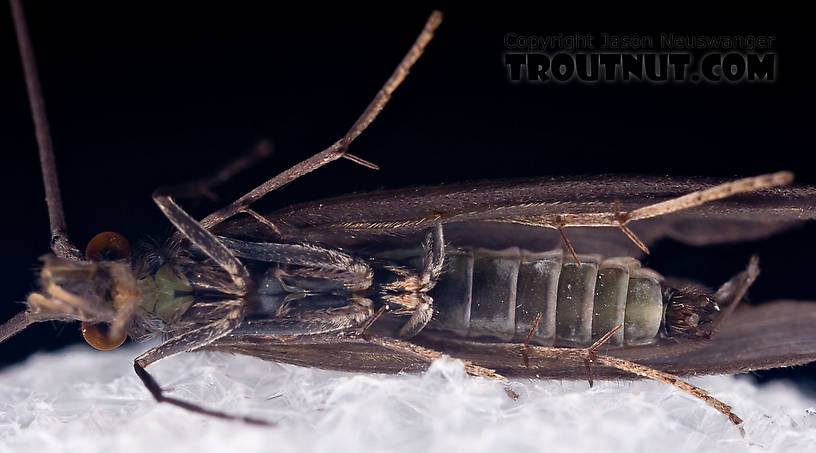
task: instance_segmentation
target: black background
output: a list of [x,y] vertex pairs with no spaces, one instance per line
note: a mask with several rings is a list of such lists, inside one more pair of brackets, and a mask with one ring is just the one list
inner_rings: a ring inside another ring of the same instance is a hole
[[[811,38],[804,23],[781,23],[764,11],[750,19],[696,12],[669,20],[637,19],[624,13],[446,10],[443,24],[428,49],[384,112],[352,146],[352,152],[382,165],[378,173],[341,160],[284,188],[264,202],[260,209],[346,192],[476,179],[575,174],[614,173],[735,177],[786,169],[795,171],[800,182],[816,183],[811,165],[813,114]],[[431,8],[282,11],[244,7],[167,6],[147,3],[74,5],[34,3],[27,9],[53,134],[69,231],[80,248],[97,232],[113,229],[131,238],[166,235],[171,229],[149,198],[155,187],[202,177],[265,137],[275,141],[274,157],[218,191],[225,201],[337,140],[360,114],[416,37]],[[720,34],[761,34],[777,36],[778,80],[773,83],[737,84],[568,83],[509,83],[502,56],[505,32],[546,35],[578,32],[657,34],[662,32]],[[9,13],[0,7],[0,144],[2,155],[0,243],[3,321],[21,309],[27,293],[34,289],[38,256],[48,252],[48,225],[31,121]],[[661,245],[646,262],[665,274],[696,278],[714,287],[743,267],[751,253],[760,253],[764,273],[750,295],[757,302],[781,298],[816,299],[810,282],[813,226],[756,243],[695,249],[671,243]],[[77,327],[47,324],[30,328],[0,347],[0,363],[12,363],[40,349],[52,349],[78,339]],[[813,367],[786,372],[809,385]],[[200,217],[220,204],[205,204],[191,210]]]

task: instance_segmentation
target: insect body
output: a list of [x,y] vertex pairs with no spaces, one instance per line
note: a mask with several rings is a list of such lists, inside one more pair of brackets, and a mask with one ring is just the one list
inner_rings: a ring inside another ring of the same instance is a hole
[[[441,226],[428,239],[423,253],[393,261],[387,259],[365,260],[339,251],[304,245],[254,244],[226,238],[221,239],[252,268],[252,289],[243,296],[245,318],[270,320],[264,328],[269,335],[311,335],[342,331],[359,326],[371,319],[376,309],[394,306],[394,313],[412,315],[399,334],[408,339],[423,331],[434,310],[438,316],[428,327],[473,338],[492,338],[503,341],[521,340],[528,336],[541,345],[587,346],[618,326],[625,326],[607,340],[612,346],[651,344],[661,337],[692,339],[709,338],[722,312],[714,295],[695,289],[677,289],[662,285],[662,277],[631,258],[613,258],[602,260],[597,256],[581,256],[579,263],[559,250],[536,254],[516,248],[500,250],[458,248],[445,252]],[[134,338],[185,331],[218,320],[220,301],[230,298],[228,279],[205,258],[196,258],[192,251],[175,248],[146,254],[134,261],[132,272],[119,262],[77,263],[48,257],[41,272],[43,293],[32,293],[29,301],[36,310],[70,312],[88,318],[93,309],[99,310],[97,322],[114,322],[113,312],[102,309],[107,306],[115,307],[131,292],[138,293],[139,304],[129,333]],[[97,238],[110,237],[114,233],[105,233]],[[106,349],[106,342],[96,345]]]
[[[753,222],[769,206],[779,207],[775,220],[792,222],[813,217],[813,188],[779,189],[793,180],[788,171],[716,184],[706,182],[628,178],[550,180],[439,187],[358,195],[294,206],[264,215],[250,206],[261,197],[334,160],[345,158],[368,167],[377,166],[349,153],[349,147],[378,114],[430,40],[442,17],[435,12],[402,62],[348,133],[328,148],[285,171],[221,209],[197,221],[174,201],[179,188],[157,189],[152,198],[177,231],[168,244],[130,256],[117,236],[103,236],[87,248],[84,261],[68,237],[59,199],[53,159],[42,158],[48,197],[54,256],[45,257],[38,290],[29,295],[27,309],[0,327],[0,342],[34,322],[49,320],[81,320],[87,340],[103,349],[118,345],[126,332],[135,339],[160,332],[167,340],[134,360],[134,369],[155,399],[218,417],[237,418],[169,397],[145,369],[154,362],[187,351],[214,349],[319,367],[390,372],[419,369],[444,353],[465,359],[469,373],[504,381],[504,375],[584,376],[584,364],[595,363],[614,370],[662,380],[703,399],[738,423],[730,408],[666,371],[716,372],[732,368],[702,367],[685,341],[665,349],[666,341],[683,337],[706,337],[735,305],[757,274],[756,263],[729,281],[714,295],[662,286],[660,277],[626,258],[606,260],[575,254],[529,252],[552,249],[537,243],[548,228],[563,233],[567,227],[604,227],[645,250],[656,236],[684,234],[676,224],[701,217],[742,222],[730,238],[778,230]],[[763,358],[763,366],[804,363],[816,357],[812,340],[783,355],[787,332],[753,355],[740,357],[725,364],[740,370]],[[19,2],[11,1],[29,86],[38,86]],[[33,88],[30,93],[39,137],[48,137],[40,94]],[[422,260],[390,257],[388,252],[420,246]],[[636,235],[626,224],[645,220],[655,234]],[[720,352],[734,352],[736,334],[714,346]],[[802,307],[775,307],[788,323]],[[607,340],[621,351],[614,356],[598,354]],[[618,256],[614,251],[586,248],[574,240],[579,251]],[[766,319],[761,313],[743,318],[743,326]],[[626,359],[659,362],[660,370]],[[738,193],[750,193],[749,200],[728,199]],[[43,156],[52,153],[47,139],[41,146]],[[511,242],[500,247],[484,238]],[[207,181],[191,187],[208,189]]]

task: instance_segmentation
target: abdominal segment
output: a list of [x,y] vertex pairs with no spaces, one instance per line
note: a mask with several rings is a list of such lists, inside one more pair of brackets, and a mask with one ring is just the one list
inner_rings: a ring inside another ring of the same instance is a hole
[[588,345],[618,326],[624,326],[609,339],[609,344],[621,346],[646,344],[655,341],[663,323],[664,309],[660,275],[650,269],[642,268],[637,260],[627,257],[602,259],[599,255],[579,255],[580,264],[560,250],[536,253],[513,247],[503,250],[448,248],[445,271],[431,293],[437,313],[428,328],[453,332],[472,338],[487,337],[502,341],[524,341],[533,327],[539,312],[541,317],[533,333],[532,341],[541,344]]

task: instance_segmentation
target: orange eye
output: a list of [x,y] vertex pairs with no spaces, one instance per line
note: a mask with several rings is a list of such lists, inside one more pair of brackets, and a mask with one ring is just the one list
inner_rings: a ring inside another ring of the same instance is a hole
[[121,345],[125,341],[127,334],[123,332],[121,337],[113,338],[109,338],[109,330],[107,324],[93,324],[85,322],[82,322],[81,332],[87,343],[98,350],[111,350],[116,348]]
[[103,232],[94,236],[89,242],[86,248],[85,255],[87,261],[111,261],[115,260],[126,259],[130,257],[130,245],[126,238],[120,234],[113,232]]

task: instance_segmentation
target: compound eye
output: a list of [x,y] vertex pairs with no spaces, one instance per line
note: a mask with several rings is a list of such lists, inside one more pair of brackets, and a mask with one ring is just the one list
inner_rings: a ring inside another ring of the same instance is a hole
[[121,335],[114,338],[109,337],[109,330],[108,325],[103,323],[97,324],[82,322],[81,331],[84,338],[89,345],[99,350],[111,350],[116,348],[121,345],[125,340],[127,335],[125,331]]
[[123,235],[113,232],[103,232],[94,236],[89,242],[86,248],[85,255],[87,261],[112,261],[130,258],[130,246],[128,241]]

